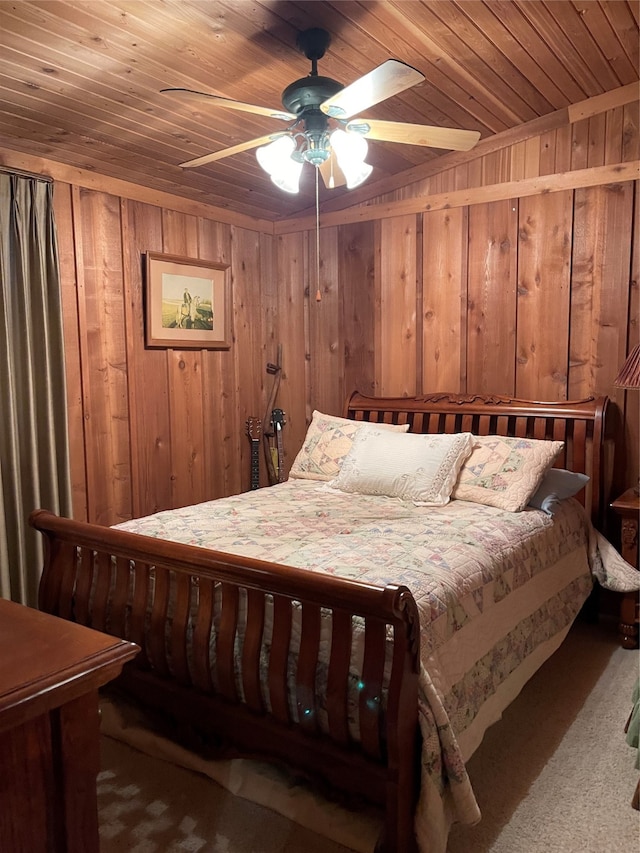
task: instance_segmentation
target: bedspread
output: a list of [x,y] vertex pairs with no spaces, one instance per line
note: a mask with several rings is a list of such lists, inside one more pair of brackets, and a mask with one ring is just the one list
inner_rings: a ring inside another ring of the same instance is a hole
[[292,480],[276,486],[157,514],[118,525],[119,529],[378,584],[405,584],[413,593],[421,619],[420,725],[423,739],[421,792],[415,825],[422,851],[444,851],[450,821],[475,822],[481,816],[464,766],[486,730],[561,642],[592,587],[593,572],[608,584],[625,586],[624,563],[615,552],[600,554],[598,538],[577,501],[566,500],[553,518],[536,509],[515,513],[463,501],[453,501],[444,507],[417,507],[388,497],[344,495],[314,481]]

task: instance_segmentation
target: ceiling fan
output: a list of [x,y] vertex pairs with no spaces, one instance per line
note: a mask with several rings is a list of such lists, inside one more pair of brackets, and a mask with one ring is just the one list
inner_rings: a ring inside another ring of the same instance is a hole
[[365,161],[369,139],[456,150],[470,150],[477,142],[481,134],[476,131],[353,117],[365,110],[423,81],[425,75],[397,59],[388,60],[347,86],[327,77],[318,76],[317,63],[324,55],[330,43],[330,34],[322,28],[312,28],[298,33],[296,46],[311,62],[311,70],[308,76],[295,81],[285,88],[281,96],[284,110],[267,108],[184,88],[167,88],[160,91],[187,99],[207,102],[215,106],[266,116],[289,123],[288,128],[179,164],[185,168],[201,166],[253,148],[260,164],[278,187],[289,192],[298,192],[300,176],[305,162],[315,165],[328,188],[345,185],[352,188],[362,183],[372,171],[372,166]]

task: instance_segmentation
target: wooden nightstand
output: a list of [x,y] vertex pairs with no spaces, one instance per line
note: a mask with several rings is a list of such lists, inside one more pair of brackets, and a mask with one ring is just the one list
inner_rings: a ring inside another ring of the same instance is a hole
[[[610,505],[621,518],[621,553],[624,559],[636,568],[640,569],[638,558],[638,535],[640,520],[640,497],[636,492],[634,488],[630,488]],[[640,621],[640,603],[638,593],[626,593],[621,603],[619,628],[622,647],[631,649],[638,647],[638,628]]]

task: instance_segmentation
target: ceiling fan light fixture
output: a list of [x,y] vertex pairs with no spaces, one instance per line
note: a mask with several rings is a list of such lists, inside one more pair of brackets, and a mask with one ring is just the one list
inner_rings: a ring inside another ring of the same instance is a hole
[[302,164],[298,159],[294,158],[296,143],[292,136],[284,135],[264,146],[260,146],[256,151],[256,157],[260,166],[270,175],[272,182],[282,190],[293,194],[298,193]]
[[296,143],[291,135],[283,135],[266,145],[256,148],[256,157],[261,167],[270,175],[281,171],[285,167],[296,147]]
[[310,163],[315,166],[320,166],[330,157],[329,139],[325,133],[321,138],[318,138],[305,134],[306,144],[301,152],[301,156],[303,160]]
[[302,164],[290,160],[290,164],[287,168],[287,170],[280,173],[271,175],[271,181],[279,188],[288,193],[295,194],[299,193],[299,185],[302,168]]
[[335,152],[338,163],[346,179],[347,188],[352,189],[360,185],[368,178],[372,171],[372,166],[364,161],[368,152],[368,145],[365,138],[356,134],[349,134],[340,128],[331,133],[331,145]]
[[356,164],[352,167],[347,168],[341,164],[342,171],[345,175],[347,189],[352,189],[361,185],[370,175],[373,169],[371,165],[363,161],[362,163]]

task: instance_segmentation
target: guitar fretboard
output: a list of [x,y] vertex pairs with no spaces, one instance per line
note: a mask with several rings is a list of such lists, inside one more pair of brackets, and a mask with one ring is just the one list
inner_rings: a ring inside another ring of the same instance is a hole
[[254,490],[259,488],[259,452],[260,438],[262,434],[262,424],[260,418],[249,417],[247,421],[247,434],[250,440],[251,449],[250,462],[250,489]]
[[277,482],[283,482],[285,478],[284,475],[284,457],[282,433],[282,428],[286,422],[283,410],[279,408],[273,409],[271,419],[276,441],[276,456],[277,460],[276,469]]
[[259,445],[260,443],[258,439],[251,439],[251,455],[250,462],[251,466],[250,485],[251,490],[259,489]]

